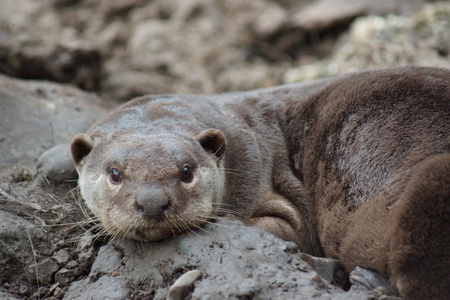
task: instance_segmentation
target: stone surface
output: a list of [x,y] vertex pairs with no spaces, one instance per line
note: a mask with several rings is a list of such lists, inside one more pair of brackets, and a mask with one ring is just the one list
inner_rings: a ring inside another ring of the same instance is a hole
[[406,0],[384,1],[360,0],[321,0],[312,2],[292,16],[292,24],[298,26],[304,30],[310,31],[314,30],[317,31],[330,30],[334,26],[341,26],[351,23],[356,17],[368,15],[385,15],[391,13],[398,13],[414,11],[420,8],[426,1],[424,0]]
[[[221,223],[208,225],[204,231],[181,235],[161,242],[145,244],[133,241],[113,241],[102,247],[95,259],[89,278],[73,283],[64,299],[73,299],[88,298],[94,289],[101,295],[114,297],[119,292],[129,296],[133,293],[141,294],[154,289],[154,299],[166,299],[173,283],[187,270],[196,270],[204,275],[196,281],[191,295],[192,299],[229,299],[246,298],[271,299],[278,297],[285,299],[296,298],[300,295],[313,295],[318,299],[363,299],[369,295],[363,291],[345,292],[332,284],[314,279],[315,274],[309,265],[301,259],[295,245],[281,240],[256,228],[248,227],[236,222],[219,222]],[[117,289],[97,283],[113,281]],[[196,280],[192,278],[190,285]]]
[[306,261],[322,278],[346,290],[350,288],[349,276],[344,267],[339,260],[330,258],[316,257],[303,253],[301,255],[302,259]]
[[132,97],[147,94],[175,92],[212,94],[225,91],[253,89],[281,83],[282,75],[300,57],[307,53],[317,53],[317,45],[310,47],[316,38],[322,41],[321,32],[333,31],[336,36],[356,17],[368,14],[383,14],[409,12],[419,8],[426,0],[400,0],[379,2],[368,0],[306,0],[294,1],[254,0],[250,1],[164,0],[145,1],[137,0],[118,1],[64,0],[20,1],[0,0],[0,71],[9,75],[25,78],[45,79],[74,84],[85,89],[97,91],[107,98],[127,100]]
[[63,299],[69,300],[86,299],[113,300],[121,300],[126,299],[128,291],[126,287],[126,283],[125,280],[114,277],[108,275],[102,277],[97,281],[93,282],[89,279],[87,279],[75,282],[69,289],[69,290],[65,295]]
[[66,265],[69,262],[70,256],[69,252],[65,249],[62,249],[58,251],[54,257],[56,261],[57,261],[60,266],[62,265]]
[[[71,86],[64,86],[42,81],[24,81],[16,80],[0,75],[0,95],[2,106],[0,113],[0,127],[3,134],[0,138],[0,178],[9,174],[12,168],[18,174],[32,175],[36,172],[37,160],[39,156],[47,150],[57,145],[70,142],[73,135],[80,132],[84,132],[107,110],[105,102],[91,94],[85,93]],[[51,165],[43,167],[51,172]]]
[[76,277],[74,270],[63,268],[62,267],[55,275],[55,281],[61,286],[67,286],[73,282]]
[[399,294],[395,287],[391,286],[389,283],[389,279],[377,273],[370,270],[359,267],[356,267],[350,274],[349,279],[352,285],[352,289],[359,289],[372,290],[379,289],[379,290],[383,289],[386,296],[399,296]]
[[357,19],[351,26],[347,42],[336,49],[335,53],[323,60],[291,69],[286,72],[284,78],[285,83],[299,82],[337,75],[343,73],[366,69],[392,67],[396,66],[413,65],[443,67],[450,67],[450,34],[450,2],[439,2],[434,4],[429,4],[410,16],[396,15],[390,15],[386,17],[370,16]]
[[65,143],[56,146],[48,150],[41,154],[37,161],[37,167],[41,176],[46,180],[58,183],[75,183],[78,177],[72,158],[70,150],[70,143]]
[[40,282],[49,284],[48,283],[52,282],[53,276],[58,270],[59,269],[58,265],[56,261],[50,258],[47,258],[42,261],[38,263],[35,265],[30,265],[28,270],[31,275],[36,277]]
[[89,231],[83,234],[82,234],[76,247],[75,252],[77,255],[78,261],[77,261],[80,267],[84,269],[89,269],[93,261],[96,251],[95,247],[94,246],[94,240],[96,237]]
[[195,282],[201,278],[202,274],[199,270],[191,270],[181,275],[169,289],[168,294],[166,300],[179,300],[186,299],[189,293],[193,288]]

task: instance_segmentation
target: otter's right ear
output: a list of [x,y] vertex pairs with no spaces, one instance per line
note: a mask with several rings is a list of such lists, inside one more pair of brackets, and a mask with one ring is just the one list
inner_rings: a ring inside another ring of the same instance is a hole
[[87,135],[85,134],[76,134],[72,140],[71,145],[71,150],[72,156],[75,166],[78,166],[82,159],[89,154],[93,147],[93,142],[91,138]]
[[216,129],[207,129],[199,134],[197,137],[198,140],[202,146],[202,147],[211,152],[220,159],[221,159],[227,147],[227,143],[225,137],[221,131]]

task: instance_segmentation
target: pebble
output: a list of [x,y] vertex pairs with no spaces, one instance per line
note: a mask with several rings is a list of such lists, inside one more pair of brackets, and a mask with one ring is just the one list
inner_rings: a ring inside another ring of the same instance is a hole
[[200,279],[202,275],[201,271],[197,270],[191,270],[180,276],[170,288],[166,299],[169,300],[181,300],[186,298],[187,294],[189,291],[193,286],[196,281]]

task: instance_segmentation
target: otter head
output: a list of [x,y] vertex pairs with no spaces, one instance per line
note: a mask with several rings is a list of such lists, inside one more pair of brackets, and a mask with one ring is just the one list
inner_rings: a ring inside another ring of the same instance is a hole
[[143,135],[129,130],[116,131],[112,134],[101,130],[95,130],[89,134],[77,134],[73,139],[71,145],[72,156],[78,172],[81,194],[90,210],[99,218],[105,230],[112,235],[146,241],[154,241],[163,239],[178,232],[186,231],[197,227],[208,220],[220,205],[223,197],[225,178],[223,164],[223,158],[226,147],[226,139],[220,130],[208,129],[196,135],[190,136],[178,132],[168,132]]

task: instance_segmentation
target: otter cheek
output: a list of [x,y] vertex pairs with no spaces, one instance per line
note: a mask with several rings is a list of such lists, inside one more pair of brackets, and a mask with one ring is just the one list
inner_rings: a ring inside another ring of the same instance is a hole
[[111,203],[110,199],[114,197],[120,190],[121,185],[114,185],[110,183],[109,176],[102,174],[96,178],[96,176],[85,177],[83,186],[88,186],[88,191],[86,196],[82,194],[86,204],[91,211],[97,216],[105,215],[104,212],[111,210]]
[[95,204],[98,197],[95,187],[95,178],[87,172],[83,172],[83,170],[81,170],[79,178],[79,183],[81,195],[85,203],[94,215],[98,216],[97,205]]
[[204,215],[211,215],[213,211],[213,207],[216,205],[216,201],[220,201],[221,200],[216,198],[218,194],[223,194],[216,188],[219,184],[219,178],[217,173],[217,169],[214,167],[210,167],[206,168],[200,168],[200,177],[204,180],[201,180],[198,187],[196,187],[202,191],[200,194],[203,196],[199,200],[201,205],[200,209]]
[[98,177],[95,183],[95,188],[98,195],[95,199],[96,200],[95,204],[98,210],[100,206],[103,213],[107,212],[113,211],[115,205],[113,199],[118,195],[120,191],[124,184],[113,184],[110,179],[109,175],[103,174]]
[[215,183],[215,187],[217,192],[213,195],[214,199],[213,202],[213,206],[216,207],[220,206],[222,204],[225,190],[225,172],[223,164],[223,160],[221,160],[219,165],[215,173],[216,179]]
[[219,207],[222,202],[224,192],[225,182],[225,176],[222,168],[212,167],[204,169],[202,174],[203,178],[208,178],[203,183],[204,186],[202,188],[203,190],[208,191],[205,195],[205,199],[204,198],[203,203],[208,204],[208,208],[212,214],[213,209]]

